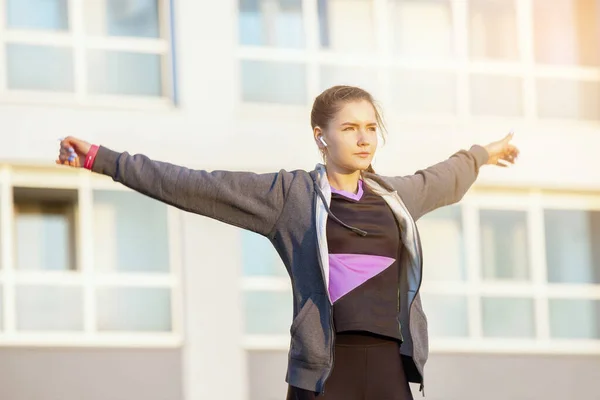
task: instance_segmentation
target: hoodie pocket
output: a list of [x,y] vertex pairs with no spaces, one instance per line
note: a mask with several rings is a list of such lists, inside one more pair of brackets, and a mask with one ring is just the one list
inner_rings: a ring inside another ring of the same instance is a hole
[[312,295],[305,303],[295,318],[290,329],[291,339],[290,357],[295,360],[310,364],[326,365],[328,359],[329,353],[322,322],[323,318],[318,305],[322,305],[325,296],[319,295]]
[[309,313],[314,312],[316,306],[312,299],[313,298],[309,298],[302,307],[297,315],[294,319],[291,326],[290,331],[292,337],[296,332],[298,328],[304,321]]

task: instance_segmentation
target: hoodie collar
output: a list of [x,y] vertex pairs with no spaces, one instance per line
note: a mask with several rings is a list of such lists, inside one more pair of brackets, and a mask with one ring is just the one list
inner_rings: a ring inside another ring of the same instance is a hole
[[[395,190],[386,180],[377,174],[364,171],[361,171],[361,178],[368,187],[381,195],[381,192],[394,192]],[[324,164],[318,163],[315,168],[317,180],[316,181],[324,194],[326,194],[329,200],[331,197],[331,187],[327,177],[326,169]]]

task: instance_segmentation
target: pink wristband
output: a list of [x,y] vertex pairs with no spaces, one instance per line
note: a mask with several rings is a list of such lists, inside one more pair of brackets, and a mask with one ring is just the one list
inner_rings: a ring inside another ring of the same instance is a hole
[[96,156],[99,148],[100,147],[96,145],[92,145],[89,150],[86,156],[84,164],[84,168],[90,170],[91,170]]

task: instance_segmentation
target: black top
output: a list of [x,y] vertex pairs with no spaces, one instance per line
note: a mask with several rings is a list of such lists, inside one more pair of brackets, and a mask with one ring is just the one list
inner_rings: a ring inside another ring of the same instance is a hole
[[360,180],[358,193],[354,194],[333,190],[330,208],[332,213],[346,224],[368,232],[364,237],[343,226],[330,217],[327,223],[327,237],[329,253],[330,275],[329,291],[333,302],[333,313],[336,332],[363,331],[396,339],[401,340],[399,317],[399,259],[401,249],[399,228],[391,210],[384,199],[370,191]]

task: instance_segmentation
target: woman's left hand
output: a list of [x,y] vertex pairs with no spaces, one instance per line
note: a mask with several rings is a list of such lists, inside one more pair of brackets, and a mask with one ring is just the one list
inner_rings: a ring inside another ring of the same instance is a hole
[[486,164],[491,165],[495,165],[503,167],[507,167],[511,164],[514,164],[519,154],[518,148],[510,143],[513,137],[513,133],[511,132],[501,140],[493,142],[483,147],[488,151],[489,158]]

